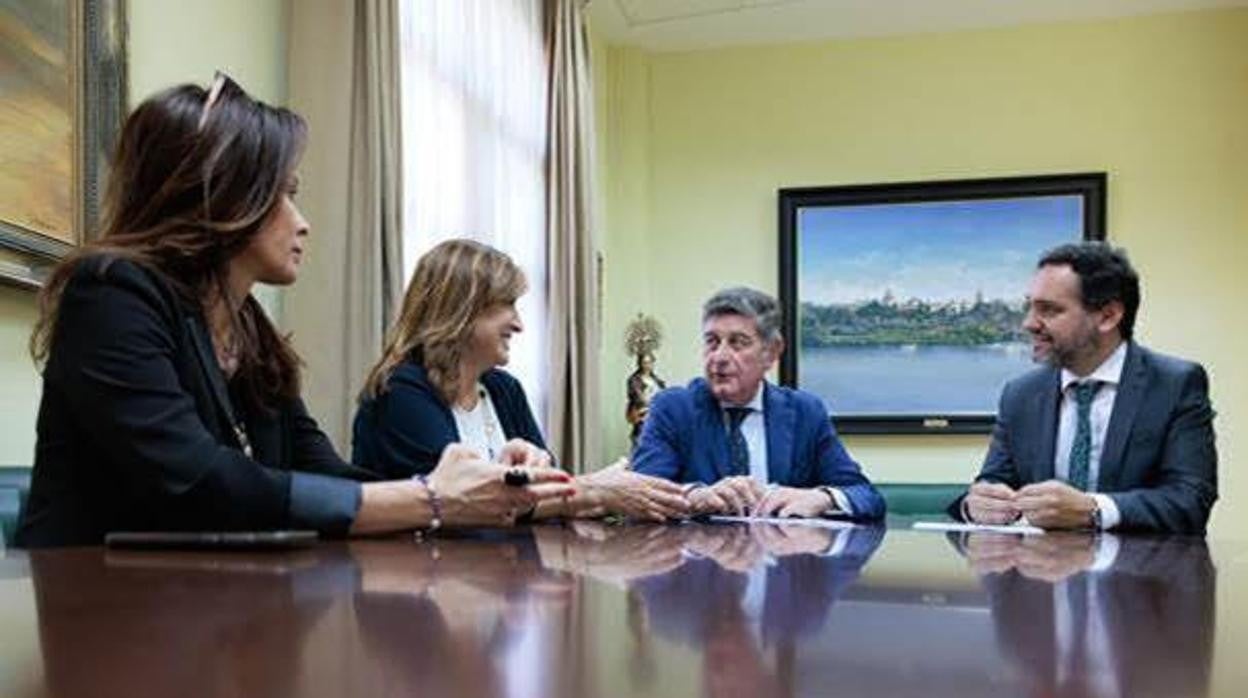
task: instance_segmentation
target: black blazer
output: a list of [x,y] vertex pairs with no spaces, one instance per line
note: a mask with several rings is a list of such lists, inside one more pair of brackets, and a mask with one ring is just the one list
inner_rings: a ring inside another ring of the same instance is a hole
[[[437,388],[431,383],[423,366],[410,358],[396,367],[381,395],[361,402],[353,422],[353,463],[393,478],[405,478],[417,474],[426,474],[434,468],[446,446],[461,440],[452,411]],[[505,437],[523,439],[543,449],[547,448],[519,381],[504,371],[492,368],[482,376],[481,383],[489,394]]]
[[[1097,489],[1111,497],[1122,515],[1118,529],[1178,533],[1203,533],[1217,494],[1217,457],[1213,425],[1214,413],[1208,398],[1208,378],[1201,365],[1160,354],[1130,342],[1103,447]],[[1003,390],[990,448],[977,479],[1004,483],[1014,488],[1053,478],[1058,423],[1060,370],[1050,367],[1036,369],[1008,383]],[[960,517],[961,497],[948,508],[951,516]]]
[[254,452],[254,460],[243,455],[231,425],[229,398],[200,309],[186,305],[157,273],[125,259],[101,255],[84,260],[64,288],[47,365],[44,370],[30,499],[15,539],[19,547],[101,543],[106,532],[117,530],[230,530],[308,528],[332,535],[346,533],[361,501],[358,480],[376,479],[372,473],[344,463],[298,399],[272,414],[236,413],[245,424]]

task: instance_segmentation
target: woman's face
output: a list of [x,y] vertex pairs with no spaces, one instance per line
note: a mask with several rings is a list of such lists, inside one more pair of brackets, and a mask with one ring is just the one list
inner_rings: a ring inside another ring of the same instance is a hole
[[510,340],[513,334],[523,331],[523,324],[513,303],[499,303],[488,307],[474,320],[471,331],[465,356],[468,361],[479,366],[502,366],[508,363],[509,358]]
[[280,196],[278,202],[248,246],[238,256],[235,261],[241,271],[253,281],[274,285],[288,285],[295,282],[302,259],[305,239],[309,231],[308,224],[294,203],[297,187],[297,178],[292,179]]

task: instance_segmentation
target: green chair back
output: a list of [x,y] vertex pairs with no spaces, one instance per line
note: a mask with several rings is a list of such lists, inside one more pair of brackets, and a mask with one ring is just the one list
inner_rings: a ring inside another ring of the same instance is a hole
[[31,467],[8,467],[0,466],[0,532],[6,545],[11,545],[19,521],[26,502],[30,486],[31,474]]
[[889,522],[899,525],[918,520],[942,520],[947,518],[946,509],[968,486],[964,483],[876,483],[877,488],[886,501]]

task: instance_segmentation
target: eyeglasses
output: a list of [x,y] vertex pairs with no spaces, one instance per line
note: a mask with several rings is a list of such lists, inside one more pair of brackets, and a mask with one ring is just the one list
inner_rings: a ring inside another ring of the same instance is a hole
[[237,85],[228,75],[219,70],[214,72],[214,78],[209,88],[208,93],[198,124],[197,130],[202,131],[207,122],[212,109],[228,85],[238,89]]

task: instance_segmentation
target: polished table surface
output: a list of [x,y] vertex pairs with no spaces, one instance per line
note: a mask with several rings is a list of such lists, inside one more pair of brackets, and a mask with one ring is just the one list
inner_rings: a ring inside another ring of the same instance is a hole
[[[322,543],[313,549],[285,552],[142,552],[84,548],[28,552],[9,550],[0,561],[0,696],[677,696],[865,695],[884,696],[1200,696],[1217,694],[1212,674],[1235,677],[1248,656],[1214,656],[1217,568],[1200,538],[1060,535],[1029,537],[931,533],[868,527],[840,531],[792,526],[697,524],[650,526],[580,522],[511,531]],[[1241,590],[1247,546],[1227,546]],[[1231,680],[1236,695],[1248,694],[1246,685]]]

